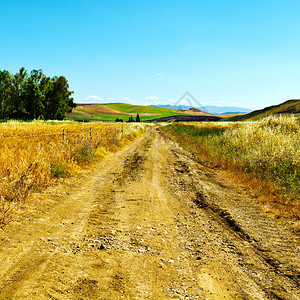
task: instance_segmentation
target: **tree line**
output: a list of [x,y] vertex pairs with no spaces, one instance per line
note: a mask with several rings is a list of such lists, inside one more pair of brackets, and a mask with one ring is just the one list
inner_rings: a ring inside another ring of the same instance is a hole
[[[131,115],[129,118],[127,122],[129,123],[132,122],[141,122],[141,120],[139,114],[137,114],[136,119],[135,121],[134,119]],[[120,119],[118,118],[114,121],[117,122],[124,122],[123,119]]]
[[69,85],[67,79],[63,76],[56,76],[51,78],[43,74],[42,70],[32,70],[29,74],[23,66],[15,75],[6,70],[0,71],[0,119],[55,119],[61,120],[65,118],[66,112],[70,112],[76,105],[72,97],[73,91],[69,91]]

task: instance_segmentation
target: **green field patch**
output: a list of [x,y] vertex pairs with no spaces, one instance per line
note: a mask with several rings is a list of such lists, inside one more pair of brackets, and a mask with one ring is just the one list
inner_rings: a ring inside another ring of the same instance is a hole
[[133,105],[122,103],[112,103],[108,104],[103,104],[110,108],[117,111],[133,114],[143,114],[141,113],[152,114],[156,116],[152,116],[153,118],[159,116],[167,116],[179,114],[183,114],[177,110],[159,107],[146,106],[138,105]]

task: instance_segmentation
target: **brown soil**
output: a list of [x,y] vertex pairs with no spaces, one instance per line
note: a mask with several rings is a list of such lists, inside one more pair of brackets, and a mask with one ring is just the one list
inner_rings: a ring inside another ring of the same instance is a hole
[[184,113],[196,116],[214,116],[213,114],[207,113],[198,109],[192,108],[191,109],[185,110]]
[[252,194],[221,174],[194,161],[192,157],[163,136],[158,130],[152,130],[126,149],[110,157],[87,173],[79,180],[72,180],[45,193],[43,202],[21,222],[8,225],[2,233],[2,240],[0,248],[0,299],[292,299],[300,299],[299,282],[299,238],[271,219],[261,214],[255,207]]
[[[127,115],[126,113],[122,113],[118,111],[116,111],[104,105],[96,104],[78,104],[76,108],[73,110],[77,111],[84,112],[92,114],[99,114],[116,115]],[[129,113],[128,115],[130,115]]]

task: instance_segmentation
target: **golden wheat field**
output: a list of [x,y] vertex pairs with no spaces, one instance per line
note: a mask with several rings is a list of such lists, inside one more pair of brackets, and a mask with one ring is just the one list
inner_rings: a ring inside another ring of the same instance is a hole
[[140,124],[116,124],[94,123],[89,124],[70,122],[53,122],[36,121],[28,123],[13,121],[0,124],[0,184],[1,206],[0,225],[5,223],[5,219],[12,207],[12,204],[24,202],[32,192],[38,192],[44,189],[54,182],[57,178],[76,175],[88,164],[92,162],[100,159],[104,156],[121,148],[128,143],[141,135],[145,130],[145,126]]

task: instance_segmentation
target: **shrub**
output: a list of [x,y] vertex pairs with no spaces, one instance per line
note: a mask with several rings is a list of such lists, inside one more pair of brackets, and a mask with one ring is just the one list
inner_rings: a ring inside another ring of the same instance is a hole
[[52,176],[57,178],[65,176],[67,172],[66,171],[66,166],[61,163],[62,162],[56,161],[58,162],[51,162],[50,165],[50,172]]
[[90,140],[81,140],[80,144],[79,145],[75,151],[75,153],[74,155],[77,162],[82,163],[86,163],[90,161],[95,159],[95,148],[93,144]]

